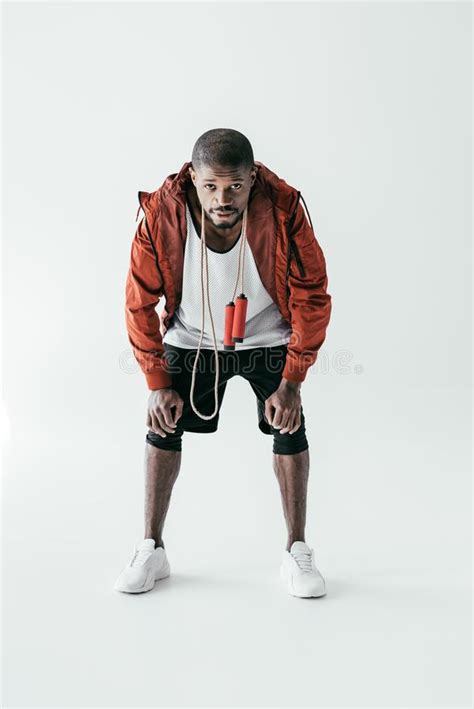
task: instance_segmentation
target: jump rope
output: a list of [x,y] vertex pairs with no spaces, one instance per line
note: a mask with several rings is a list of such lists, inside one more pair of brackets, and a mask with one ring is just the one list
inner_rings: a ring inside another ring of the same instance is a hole
[[[199,417],[205,420],[211,419],[216,415],[218,408],[218,391],[219,365],[217,345],[209,295],[208,257],[205,236],[205,214],[204,209],[202,205],[201,218],[201,313],[202,317],[201,334],[193,366],[190,394],[190,403],[193,410]],[[207,302],[213,335],[216,369],[214,389],[215,405],[214,412],[209,415],[203,414],[197,410],[193,400],[196,370],[196,365],[198,360],[204,333],[205,314],[204,309],[204,262],[206,273],[206,284]],[[244,338],[248,300],[244,293],[244,270],[246,237],[247,211],[247,206],[243,213],[241,237],[236,284],[231,300],[225,307],[224,350],[235,350],[235,342],[243,342]],[[240,278],[241,282],[240,294],[235,301],[235,297]]]

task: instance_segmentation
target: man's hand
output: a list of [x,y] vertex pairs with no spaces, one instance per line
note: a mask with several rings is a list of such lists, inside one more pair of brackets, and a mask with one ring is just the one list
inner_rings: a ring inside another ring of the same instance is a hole
[[[165,438],[168,433],[174,433],[177,420],[181,417],[184,403],[178,392],[169,387],[152,391],[149,398],[146,425],[156,433]],[[174,417],[170,409],[175,407]]]
[[300,410],[301,406],[300,388],[301,384],[296,382],[292,382],[282,378],[279,388],[265,401],[265,416],[272,427],[281,429],[280,434],[288,432],[292,434],[301,426],[301,414]]

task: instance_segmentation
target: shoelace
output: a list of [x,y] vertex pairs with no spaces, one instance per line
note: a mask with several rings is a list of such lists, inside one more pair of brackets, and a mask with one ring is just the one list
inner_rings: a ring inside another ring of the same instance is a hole
[[138,566],[143,564],[149,557],[154,552],[147,549],[139,549],[141,550],[136,550],[130,563],[130,566]]
[[304,573],[308,573],[312,572],[312,557],[313,549],[308,552],[301,550],[297,551],[291,552],[292,557],[294,558],[299,567]]

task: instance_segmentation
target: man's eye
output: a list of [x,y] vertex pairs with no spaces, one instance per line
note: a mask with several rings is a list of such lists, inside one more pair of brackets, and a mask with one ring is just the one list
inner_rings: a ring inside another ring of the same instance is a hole
[[[231,186],[233,187],[237,187],[239,190],[241,187],[241,185],[237,183]],[[208,187],[213,187],[215,186],[209,183],[205,185],[206,189]]]

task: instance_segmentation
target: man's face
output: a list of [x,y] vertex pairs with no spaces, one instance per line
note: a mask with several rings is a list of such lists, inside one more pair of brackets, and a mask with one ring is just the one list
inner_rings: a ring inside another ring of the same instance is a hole
[[190,166],[189,171],[197,192],[198,199],[204,210],[206,219],[210,221],[216,229],[227,230],[236,225],[242,218],[244,209],[247,205],[250,191],[256,176],[257,168],[228,168],[217,166],[205,166],[195,171]]

